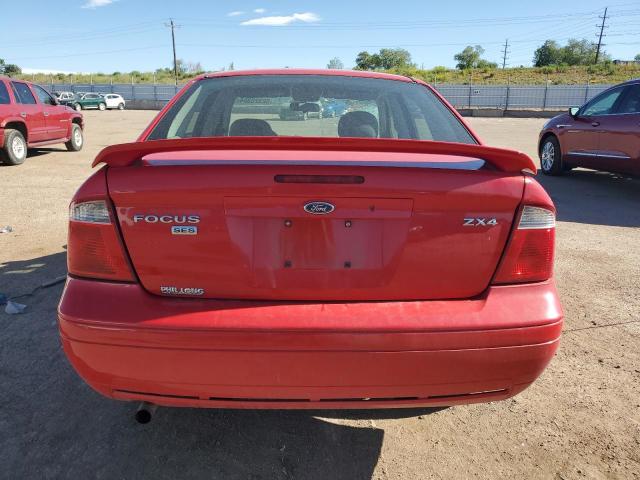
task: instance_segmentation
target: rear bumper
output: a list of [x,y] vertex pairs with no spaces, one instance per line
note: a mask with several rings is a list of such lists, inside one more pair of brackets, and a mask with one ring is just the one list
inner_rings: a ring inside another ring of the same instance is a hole
[[451,405],[505,399],[523,390],[539,376],[557,350],[562,324],[562,313],[553,282],[531,285],[491,287],[483,298],[475,300],[331,304],[287,303],[200,300],[167,298],[150,295],[138,285],[69,279],[59,306],[59,325],[65,352],[78,373],[92,387],[108,397],[125,400],[145,400],[162,405],[237,408],[378,408]]

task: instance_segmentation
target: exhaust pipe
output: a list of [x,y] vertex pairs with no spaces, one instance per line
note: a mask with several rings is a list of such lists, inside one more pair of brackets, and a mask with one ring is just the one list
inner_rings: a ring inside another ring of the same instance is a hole
[[141,424],[146,424],[150,422],[157,409],[157,405],[146,402],[141,402],[136,411],[135,416],[136,421]]

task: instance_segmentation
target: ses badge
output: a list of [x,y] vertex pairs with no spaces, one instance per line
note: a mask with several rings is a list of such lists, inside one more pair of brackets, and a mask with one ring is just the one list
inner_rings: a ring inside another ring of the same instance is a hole
[[171,233],[174,235],[197,235],[199,229],[195,226],[189,225],[176,225],[171,227]]

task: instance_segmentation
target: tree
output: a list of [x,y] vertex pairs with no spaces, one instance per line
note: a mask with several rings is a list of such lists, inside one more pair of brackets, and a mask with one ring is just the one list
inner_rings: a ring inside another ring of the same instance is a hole
[[395,49],[381,49],[378,54],[381,68],[387,70],[412,66],[411,55],[406,49],[397,48]]
[[[585,39],[581,40],[574,39],[570,39],[565,47],[562,48],[562,62],[571,65],[588,65],[594,63],[596,54],[597,46],[591,42]],[[605,53],[603,51],[600,56],[604,60]]]
[[634,57],[634,59],[636,62],[640,62],[640,53],[638,54]]
[[479,44],[475,46],[468,46],[462,51],[455,55],[454,58],[457,62],[456,68],[463,70],[473,68],[496,68],[497,64],[481,58],[485,51]]
[[328,70],[329,69],[341,69],[345,68],[343,62],[337,57],[335,57],[331,59],[327,65]]
[[360,52],[356,58],[356,69],[363,70],[375,70],[382,69],[387,70],[414,66],[411,62],[411,54],[405,49],[398,48],[396,49],[381,49],[378,53],[370,54],[366,51]]
[[[570,39],[565,46],[560,47],[556,41],[548,40],[540,47],[535,51],[533,60],[536,67],[564,64],[572,66],[579,65],[590,65],[594,63],[597,49],[597,45],[585,39],[580,40],[574,39]],[[605,62],[610,60],[610,55],[601,51],[600,55],[600,59]]]
[[379,60],[375,54],[374,55],[370,54],[366,51],[362,51],[357,55],[356,60],[356,69],[361,70],[373,70],[377,68],[377,64],[379,64]]
[[546,40],[542,46],[535,50],[533,62],[535,67],[540,67],[560,64],[562,57],[562,51],[557,42],[552,40]]
[[0,59],[0,74],[8,75],[9,76],[18,74],[22,73],[21,68],[18,66],[14,64],[9,64],[5,63],[4,59]]

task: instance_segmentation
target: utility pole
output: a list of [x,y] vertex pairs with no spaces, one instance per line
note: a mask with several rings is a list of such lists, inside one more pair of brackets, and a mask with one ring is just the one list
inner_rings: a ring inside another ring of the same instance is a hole
[[602,18],[602,23],[596,26],[600,28],[600,30],[599,37],[596,54],[595,61],[596,65],[598,63],[602,46],[604,46],[602,43],[602,39],[604,35],[604,30],[606,26],[607,13],[608,7],[606,7],[603,16],[598,18]]
[[505,40],[504,49],[502,50],[503,56],[502,69],[505,69],[506,65],[506,62],[508,53],[510,53],[508,49],[508,39]]
[[173,50],[173,60],[174,72],[175,84],[177,87],[178,81],[177,58],[176,54],[175,37],[175,28],[180,28],[174,22],[171,18],[169,23],[165,23],[165,26],[171,29],[172,42]]

